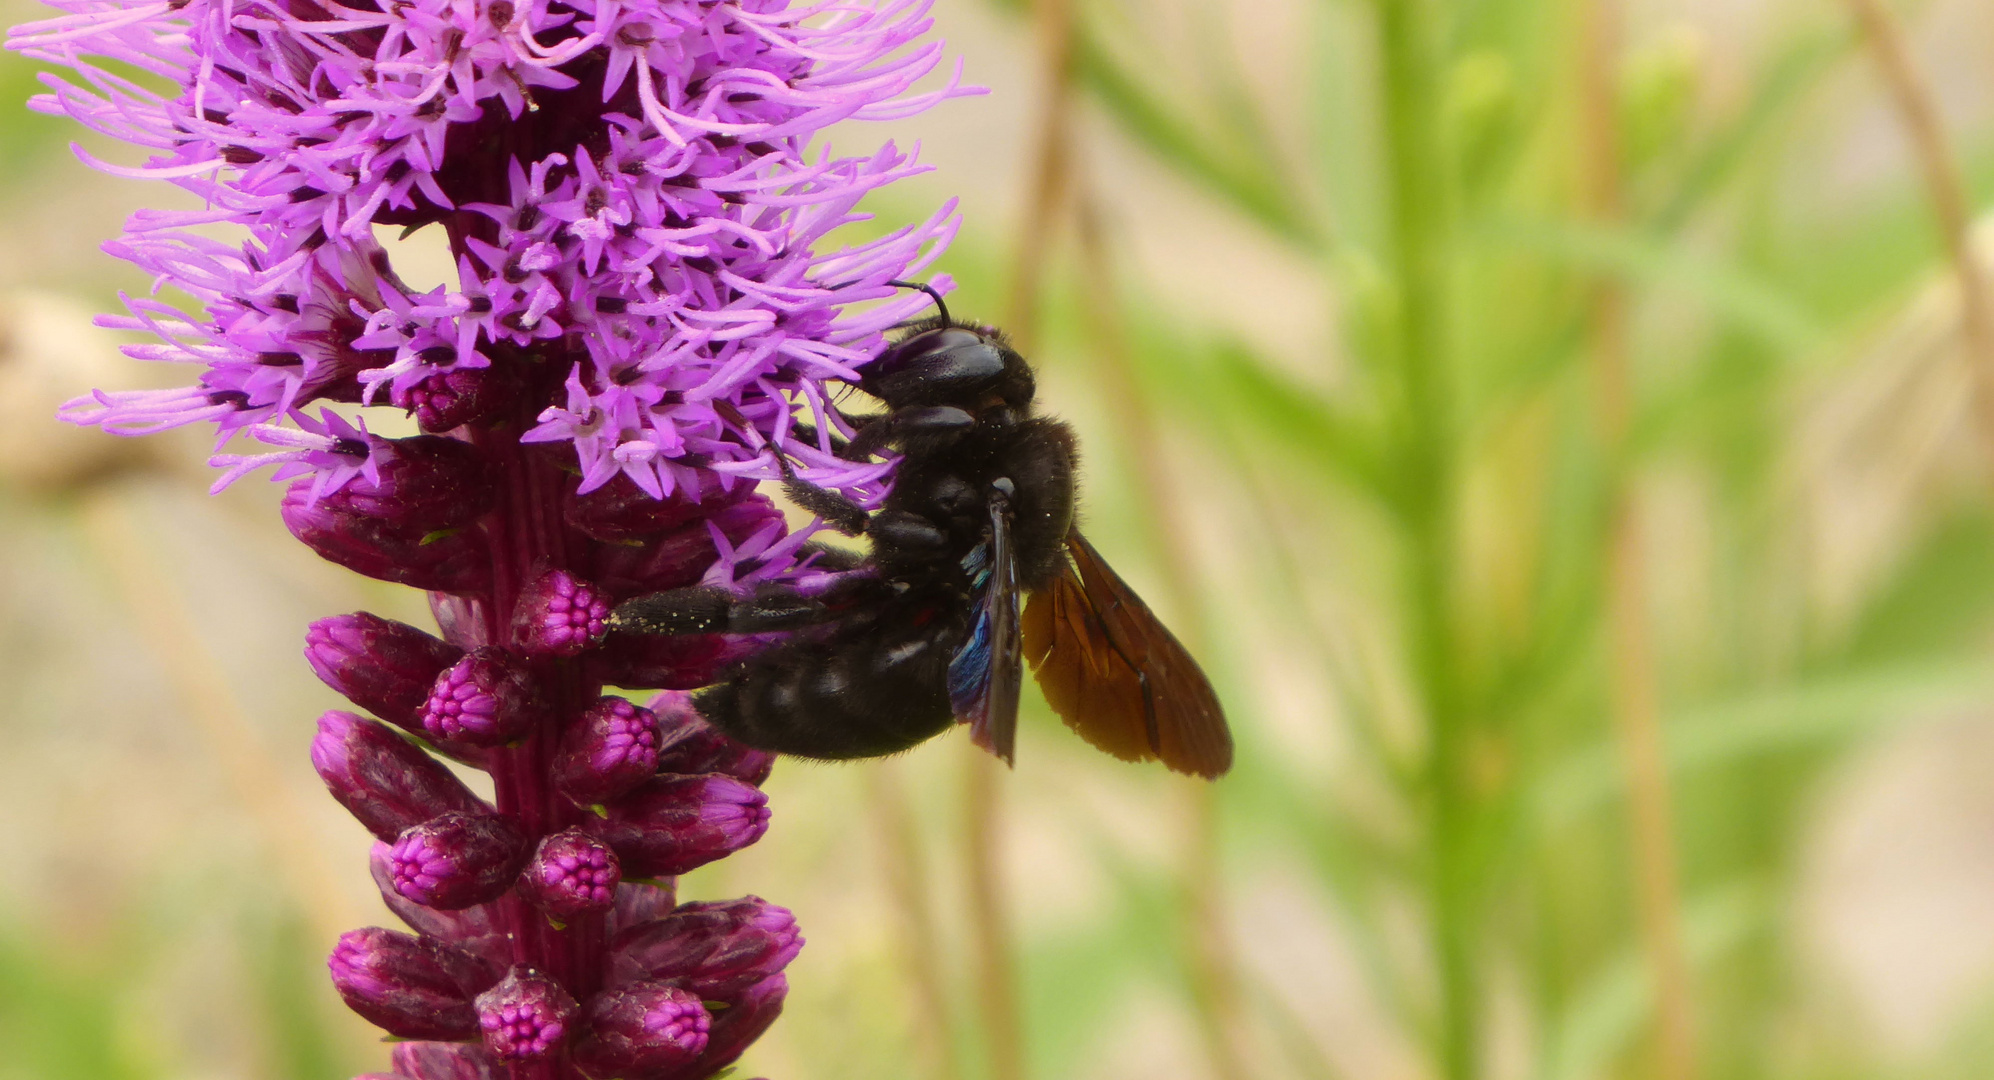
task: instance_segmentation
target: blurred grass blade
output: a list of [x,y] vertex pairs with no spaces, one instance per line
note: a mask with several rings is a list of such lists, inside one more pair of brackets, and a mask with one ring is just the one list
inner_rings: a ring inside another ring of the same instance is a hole
[[[1163,162],[1220,197],[1282,241],[1312,252],[1324,248],[1323,227],[1303,214],[1301,201],[1280,181],[1273,139],[1255,110],[1226,109],[1224,123],[1199,123],[1181,101],[1171,100],[1135,73],[1140,64],[1119,59],[1104,43],[1108,35],[1091,19],[1080,21],[1074,54],[1079,78],[1126,131]],[[991,0],[992,7],[1020,17],[1030,8],[1026,0]],[[1223,81],[1228,86],[1243,85],[1243,81],[1231,76]],[[1125,47],[1131,37],[1117,33],[1113,37]],[[1146,66],[1167,71],[1171,66],[1160,61]]]
[[1658,236],[1629,229],[1609,229],[1547,219],[1485,222],[1476,234],[1484,243],[1533,251],[1588,273],[1611,272],[1644,287],[1669,289],[1702,299],[1714,313],[1784,352],[1799,353],[1816,347],[1823,338],[1822,328],[1808,312],[1776,286],[1736,264],[1698,254],[1686,246]]
[[[1636,946],[1630,943],[1581,988],[1567,1011],[1554,1023],[1536,1073],[1537,1080],[1580,1080],[1611,1075],[1611,1064],[1628,1050],[1645,1026],[1653,1008],[1654,981]],[[1747,885],[1737,884],[1708,892],[1687,902],[1684,911],[1684,939],[1691,961],[1703,968],[1744,942],[1752,932],[1771,916],[1772,906],[1763,890]]]
[[[1772,688],[1679,714],[1665,725],[1668,766],[1678,785],[1683,774],[1788,750],[1818,748],[1879,726],[1994,695],[1994,674],[1982,660],[1941,663],[1912,663]],[[1624,793],[1613,747],[1602,742],[1577,753],[1552,770],[1535,786],[1536,816],[1545,832],[1557,832],[1584,819]]]

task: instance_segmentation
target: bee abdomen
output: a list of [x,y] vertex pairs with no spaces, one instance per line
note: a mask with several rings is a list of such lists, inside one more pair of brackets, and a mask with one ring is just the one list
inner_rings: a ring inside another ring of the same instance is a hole
[[901,752],[945,730],[953,719],[946,686],[947,665],[962,630],[951,621],[915,626],[904,620],[881,620],[839,632],[824,640],[785,643],[767,648],[731,679],[700,692],[695,699],[701,712],[716,727],[750,746],[798,756],[829,760],[869,757]]

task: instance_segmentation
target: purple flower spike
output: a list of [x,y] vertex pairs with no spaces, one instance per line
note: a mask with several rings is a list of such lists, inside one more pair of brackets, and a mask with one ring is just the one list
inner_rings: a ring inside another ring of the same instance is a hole
[[658,757],[658,770],[666,772],[686,774],[721,773],[759,787],[771,773],[777,755],[740,743],[714,728],[701,717],[692,703],[690,694],[680,691],[666,691],[653,698],[649,706],[657,715],[663,736]]
[[565,920],[614,908],[621,876],[620,862],[607,844],[574,828],[545,837],[518,880],[521,895],[552,917]]
[[327,961],[336,990],[353,1010],[391,1034],[403,1038],[453,1040],[473,1037],[478,1030],[478,1017],[472,1006],[472,997],[491,982],[483,966],[474,959],[446,945],[381,928],[366,928],[343,935]]
[[491,810],[447,769],[383,725],[339,710],[323,714],[310,752],[313,764],[335,798],[380,840],[392,840],[409,827],[447,813],[484,814]]
[[585,1022],[586,1035],[575,1051],[575,1060],[587,1076],[605,1080],[631,1075],[673,1074],[691,1064],[707,1048],[712,1019],[700,1000],[687,990],[661,982],[645,982],[599,995],[589,1002]]
[[528,673],[501,648],[488,647],[475,650],[437,677],[420,714],[420,726],[434,738],[479,747],[492,747],[512,742],[529,733],[538,715],[537,697]]
[[515,825],[500,816],[452,813],[403,830],[390,851],[390,864],[395,890],[410,901],[439,910],[456,910],[495,899],[509,888],[524,858],[525,841]]
[[371,578],[442,592],[472,592],[489,585],[491,559],[484,535],[474,530],[432,533],[394,528],[375,518],[342,510],[324,501],[313,502],[311,481],[301,481],[286,492],[280,511],[291,533],[325,559]]
[[408,730],[422,731],[418,716],[438,675],[456,661],[463,651],[416,628],[363,612],[320,620],[312,624],[307,633],[306,658],[323,682],[364,710]]
[[751,896],[723,903],[689,903],[662,919],[623,930],[612,943],[611,985],[644,980],[663,980],[688,989],[704,999],[725,999],[782,971],[801,950],[804,943],[791,912]]
[[647,878],[682,874],[752,844],[767,830],[770,814],[765,796],[755,788],[730,777],[715,775],[689,776],[658,776],[624,797],[606,805],[606,818],[586,821],[584,829],[609,844],[620,857],[626,877]]
[[391,1049],[390,1058],[394,1076],[400,1080],[491,1080],[494,1071],[490,1056],[478,1045],[420,1041],[398,1043]]
[[485,1048],[501,1062],[537,1061],[557,1053],[572,1034],[580,1007],[559,983],[523,966],[515,966],[503,981],[476,998],[478,1024],[483,1033]]
[[596,805],[627,792],[657,773],[660,736],[658,718],[649,710],[618,697],[602,697],[568,728],[552,771],[557,788],[580,806]]
[[[358,1013],[410,1042],[392,1051],[396,1080],[706,1080],[725,1068],[779,1013],[786,985],[778,971],[800,944],[786,913],[757,901],[676,908],[672,877],[754,842],[768,826],[768,756],[721,737],[669,696],[666,722],[604,688],[690,690],[711,684],[769,640],[755,635],[605,635],[607,609],[632,596],[684,586],[821,588],[833,570],[759,486],[797,478],[877,507],[894,485],[895,462],[841,458],[833,444],[856,433],[833,404],[886,348],[886,331],[933,306],[901,282],[951,283],[927,272],[958,227],[952,206],[867,240],[843,241],[869,195],[925,168],[896,146],[836,157],[821,138],[830,124],[903,117],[962,91],[954,78],[916,94],[943,54],[927,36],[931,0],[373,0],[49,0],[57,16],[13,31],[9,47],[64,70],[32,104],[128,144],[109,172],[176,184],[178,210],[139,210],[108,249],[155,283],[99,325],[151,336],[128,354],[188,372],[177,388],[97,391],[64,405],[63,418],[129,436],[195,423],[213,425],[221,487],[262,469],[282,484],[284,525],[319,556],[362,575],[427,590],[441,637],[362,613],[316,623],[306,641],[313,670],[358,707],[423,737],[425,746],[347,711],[322,717],[311,758],[333,795],[375,836],[371,866],[386,905],[422,936],[367,929],[343,938],[330,963],[336,987]],[[425,289],[380,235],[427,229],[454,264]],[[424,749],[480,768],[492,784],[489,806]],[[391,439],[368,429],[388,408],[412,415],[424,435]]]
[[574,656],[583,651],[603,635],[611,605],[599,591],[565,571],[551,570],[544,573],[522,593],[515,614],[515,637],[530,656]]

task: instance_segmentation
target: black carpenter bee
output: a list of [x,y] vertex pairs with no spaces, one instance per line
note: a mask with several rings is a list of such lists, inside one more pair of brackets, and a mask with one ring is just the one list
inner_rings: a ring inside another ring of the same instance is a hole
[[1179,772],[1214,778],[1232,763],[1232,740],[1212,686],[1185,649],[1075,528],[1075,437],[1064,422],[1034,414],[1033,369],[993,328],[954,323],[931,287],[894,282],[928,292],[941,314],[917,325],[865,367],[859,388],[885,404],[885,413],[855,420],[855,435],[835,451],[856,461],[888,449],[900,454],[891,491],[877,512],[792,476],[784,490],[797,504],[845,532],[870,538],[871,553],[829,590],[813,597],[772,585],[746,597],[715,587],[684,588],[633,599],[616,608],[610,623],[619,630],[667,634],[793,631],[694,696],[708,721],[750,746],[816,759],[850,759],[897,753],[964,721],[978,744],[1011,762],[1023,664],[1028,659],[1053,710],[1088,742],[1125,761],[1156,760]]

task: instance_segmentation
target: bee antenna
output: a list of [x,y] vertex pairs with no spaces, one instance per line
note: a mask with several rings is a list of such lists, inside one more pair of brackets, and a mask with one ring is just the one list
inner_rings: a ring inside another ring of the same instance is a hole
[[944,326],[952,326],[953,322],[942,296],[935,288],[928,284],[901,280],[889,280],[885,284],[899,288],[917,289],[927,294],[933,301],[938,310]]

